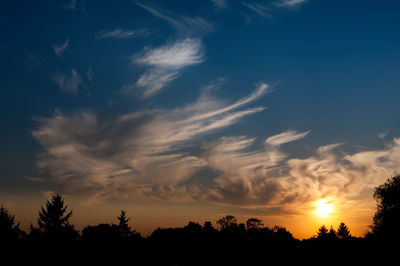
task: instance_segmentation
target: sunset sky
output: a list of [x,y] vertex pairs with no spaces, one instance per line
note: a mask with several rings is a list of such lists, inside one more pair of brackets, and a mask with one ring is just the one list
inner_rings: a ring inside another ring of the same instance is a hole
[[226,214],[236,215],[240,223],[257,216],[266,226],[283,225],[298,238],[310,238],[321,224],[336,226],[345,221],[353,235],[362,236],[371,224],[376,205],[372,189],[400,170],[400,1],[346,0],[256,0],[148,1],[42,0],[36,1],[4,0],[0,9],[0,86],[2,94],[0,101],[0,202],[14,214],[24,230],[36,221],[39,209],[52,192],[61,193],[73,211],[72,222],[80,229],[89,224],[114,222],[123,208],[132,219],[132,225],[145,236],[157,227],[182,226],[191,220],[202,223],[207,220],[214,222]]

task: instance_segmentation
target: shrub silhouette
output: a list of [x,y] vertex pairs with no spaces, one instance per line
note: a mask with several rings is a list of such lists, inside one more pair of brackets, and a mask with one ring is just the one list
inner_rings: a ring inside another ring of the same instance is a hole
[[376,238],[383,238],[398,239],[400,236],[400,174],[398,174],[393,177],[389,179],[383,184],[375,188],[374,197],[377,202],[377,209],[373,218],[372,232],[372,236]]
[[30,226],[31,231],[29,235],[30,239],[45,240],[57,241],[74,240],[78,239],[79,233],[69,221],[72,215],[72,211],[67,212],[68,206],[64,206],[64,201],[60,195],[56,194],[57,195],[52,195],[51,199],[46,201],[46,207],[42,206],[39,212],[39,217],[37,223],[39,227]]
[[19,223],[15,225],[15,219],[14,215],[11,215],[7,209],[2,205],[0,208],[0,241],[10,241],[17,240],[21,238],[23,234],[19,227]]

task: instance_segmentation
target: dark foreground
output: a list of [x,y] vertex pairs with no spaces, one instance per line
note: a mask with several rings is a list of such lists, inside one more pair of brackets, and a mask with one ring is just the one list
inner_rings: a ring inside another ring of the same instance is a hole
[[[70,264],[74,265],[84,263],[94,265],[98,263],[116,265],[123,263],[127,265],[213,265],[277,265],[288,265],[293,263],[322,264],[330,264],[334,263],[359,265],[379,260],[379,265],[388,265],[389,258],[398,257],[399,243],[385,243],[362,239],[358,239],[346,241],[320,241],[314,240],[282,242],[238,241],[231,239],[215,239],[211,242],[195,239],[183,241],[176,240],[164,241],[152,241],[148,239],[143,239],[139,241],[115,242],[105,242],[77,241],[58,243],[21,241],[9,243],[0,250],[2,260],[11,259],[12,265],[20,264],[28,262],[33,263],[58,265],[59,264]],[[397,265],[398,260],[389,265]]]

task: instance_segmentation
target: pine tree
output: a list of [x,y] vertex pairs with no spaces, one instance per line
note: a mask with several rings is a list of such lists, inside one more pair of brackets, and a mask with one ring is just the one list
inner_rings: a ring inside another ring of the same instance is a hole
[[345,223],[341,222],[337,230],[337,235],[339,239],[347,239],[351,238],[350,230],[348,228],[345,224]]
[[19,223],[15,225],[15,219],[14,215],[11,215],[7,209],[2,205],[0,208],[0,241],[5,241],[16,240],[20,238],[22,233],[22,232],[19,228]]
[[337,240],[337,234],[334,228],[331,226],[329,231],[328,234],[328,239],[331,240]]
[[48,240],[73,240],[79,238],[79,233],[74,229],[74,225],[71,225],[69,221],[72,215],[72,211],[67,211],[68,206],[64,206],[64,201],[60,195],[56,194],[57,195],[52,195],[51,199],[46,201],[46,206],[45,208],[42,206],[39,212],[39,217],[37,223],[39,227],[33,227],[31,224],[31,234],[30,234],[32,238],[38,238]]
[[317,238],[317,239],[324,240],[326,240],[328,237],[328,230],[325,225],[323,225],[318,229]]
[[122,210],[121,209],[121,213],[119,217],[116,218],[120,221],[118,222],[117,228],[120,234],[120,235],[123,239],[127,239],[130,238],[136,234],[136,230],[133,230],[132,232],[131,228],[128,223],[130,219],[126,217],[126,211]]

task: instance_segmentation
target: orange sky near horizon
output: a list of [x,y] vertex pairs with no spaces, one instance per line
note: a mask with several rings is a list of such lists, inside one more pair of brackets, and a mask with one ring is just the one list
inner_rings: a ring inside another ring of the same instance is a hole
[[[240,223],[245,223],[248,218],[255,217],[262,220],[265,226],[270,227],[277,225],[284,226],[298,239],[306,239],[316,235],[319,227],[324,224],[328,229],[332,226],[336,229],[341,222],[345,222],[353,236],[364,236],[372,222],[372,218],[375,210],[375,202],[372,200],[357,208],[339,201],[327,200],[326,203],[332,204],[332,211],[326,215],[321,215],[317,210],[318,206],[317,202],[306,204],[297,207],[298,213],[285,215],[264,215],[254,210],[239,209],[232,206],[220,206],[195,203],[142,203],[106,202],[90,205],[85,205],[76,198],[64,197],[66,203],[73,212],[71,220],[78,230],[82,230],[85,226],[103,223],[115,223],[121,209],[127,210],[127,216],[131,218],[130,225],[144,236],[149,236],[156,227],[184,227],[190,220],[202,224],[206,221],[211,221],[216,228],[216,221],[225,215],[234,215]],[[22,229],[28,232],[31,223],[35,225],[40,207],[46,203],[45,195],[30,194],[21,195],[3,195],[2,203],[15,217],[16,221],[20,223]]]

